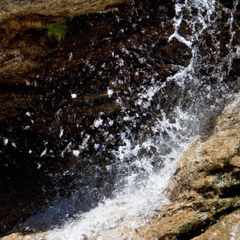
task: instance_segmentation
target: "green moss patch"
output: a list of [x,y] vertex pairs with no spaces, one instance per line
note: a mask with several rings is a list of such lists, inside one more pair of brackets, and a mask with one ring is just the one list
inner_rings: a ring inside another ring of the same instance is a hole
[[67,27],[67,26],[66,22],[60,22],[62,23],[57,23],[51,24],[46,27],[48,30],[48,36],[50,37],[54,37],[54,36],[58,38],[58,40],[61,40],[62,37],[63,39],[66,33]]

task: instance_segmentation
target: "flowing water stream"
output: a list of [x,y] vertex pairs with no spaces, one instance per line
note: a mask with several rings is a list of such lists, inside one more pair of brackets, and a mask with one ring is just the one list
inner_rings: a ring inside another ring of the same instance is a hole
[[[238,2],[234,3],[233,9],[226,8],[214,0],[194,1],[186,1],[175,4],[175,17],[166,21],[171,22],[174,30],[167,40],[168,44],[178,41],[189,50],[188,56],[189,60],[186,65],[172,64],[171,68],[176,70],[163,82],[159,81],[159,72],[154,68],[150,73],[140,66],[134,73],[135,78],[146,75],[147,84],[141,85],[137,91],[125,86],[124,72],[124,67],[127,63],[116,53],[112,52],[113,58],[117,59],[117,63],[120,68],[119,74],[107,87],[108,98],[115,96],[114,102],[119,106],[121,118],[117,119],[108,118],[103,110],[94,121],[92,128],[98,129],[103,137],[101,141],[94,144],[95,152],[100,156],[105,150],[105,143],[117,137],[122,142],[111,151],[111,158],[106,165],[102,167],[96,166],[90,178],[99,180],[99,175],[104,174],[114,175],[114,181],[111,185],[111,194],[101,194],[96,205],[89,206],[85,212],[79,204],[79,199],[83,190],[75,190],[70,198],[58,198],[47,210],[28,219],[24,224],[28,228],[33,229],[37,225],[47,222],[53,223],[58,217],[65,219],[63,224],[54,228],[48,235],[46,239],[78,240],[87,238],[106,239],[106,235],[113,239],[124,239],[113,229],[121,229],[128,228],[127,239],[131,239],[131,233],[136,227],[144,225],[149,219],[155,215],[162,205],[168,202],[163,192],[169,179],[174,172],[174,168],[181,155],[181,152],[187,148],[189,142],[199,136],[206,137],[211,133],[215,120],[227,103],[232,101],[239,88],[239,78],[232,73],[232,67],[234,60],[240,57],[240,47],[236,38],[236,26],[234,27],[234,16]],[[141,57],[141,52],[149,51],[150,46],[145,44],[135,47],[136,52],[122,45],[119,51],[129,56],[134,53],[139,62],[145,64],[149,67],[155,66],[159,67],[160,63],[149,54]],[[90,136],[86,135],[81,145],[73,148],[69,143],[62,152],[62,156],[69,151],[77,158],[81,152],[89,146]],[[115,126],[115,121],[122,121],[123,127],[115,135],[107,131],[107,127]],[[98,194],[99,188],[90,185],[85,187],[89,198]],[[147,34],[147,29],[142,29],[142,35]],[[124,91],[119,91],[119,86],[124,86]],[[77,94],[72,93],[72,98],[78,98]],[[64,131],[64,125],[60,132],[60,138]],[[78,177],[76,184],[81,183]],[[92,199],[85,199],[87,203]],[[106,63],[102,62],[103,69]],[[105,182],[106,189],[109,183]]]

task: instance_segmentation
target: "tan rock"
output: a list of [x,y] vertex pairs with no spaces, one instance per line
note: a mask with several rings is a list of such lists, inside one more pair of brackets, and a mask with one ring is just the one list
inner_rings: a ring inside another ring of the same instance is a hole
[[235,156],[231,159],[230,164],[237,167],[240,167],[240,157],[239,156]]
[[[131,220],[123,227],[117,227],[107,232],[98,232],[92,239],[99,237],[106,239],[112,239],[113,235],[120,239],[152,239],[156,238],[167,239],[173,239],[182,233],[182,236],[203,227],[203,233],[199,236],[197,236],[193,239],[231,239],[232,236],[239,240],[238,234],[240,226],[239,221],[240,214],[239,210],[231,212],[233,207],[238,208],[240,204],[239,198],[229,191],[233,188],[238,186],[239,181],[236,175],[240,166],[239,153],[240,132],[239,132],[240,110],[240,103],[235,102],[224,110],[222,115],[218,120],[217,125],[212,136],[205,141],[199,139],[193,143],[183,155],[172,178],[166,191],[172,203],[162,208],[157,217],[150,219],[145,226],[133,229],[128,226]],[[63,21],[76,15],[96,12],[101,11],[108,11],[112,9],[111,5],[120,2],[119,0],[100,1],[90,0],[61,0],[51,1],[43,0],[39,1],[35,0],[27,0],[13,1],[3,1],[0,6],[0,74],[9,76],[5,83],[9,81],[14,84],[24,83],[28,84],[27,80],[18,75],[27,70],[35,69],[36,65],[32,59],[40,54],[42,44],[44,40],[40,40],[39,43],[35,43],[29,44],[29,39],[25,38],[18,41],[10,42],[16,34],[20,34],[25,30],[31,28],[44,28],[50,23]],[[40,239],[44,240],[49,233],[42,233],[30,234],[25,236],[15,233],[0,239],[9,240],[17,239],[19,240]],[[22,103],[16,95],[10,95],[16,105]],[[112,112],[118,106],[112,105],[108,107]],[[106,93],[102,93],[95,98],[106,97]],[[212,222],[213,226],[206,226],[205,221]],[[89,109],[88,115],[94,115],[94,110]],[[25,53],[29,54],[29,61],[24,57]],[[8,44],[8,50],[3,48]],[[11,103],[11,107],[16,106]],[[226,197],[222,197],[225,193]]]
[[1,240],[45,240],[46,238],[45,239],[45,234],[43,233],[32,234],[26,235],[25,236],[18,233],[14,233],[8,236],[4,236],[6,237],[1,238]]
[[210,240],[208,239],[215,240],[219,239],[223,240],[227,240],[232,239],[239,240],[240,238],[239,231],[240,233],[240,210],[237,210],[224,217],[218,222],[208,230],[200,236],[194,238],[194,240]]

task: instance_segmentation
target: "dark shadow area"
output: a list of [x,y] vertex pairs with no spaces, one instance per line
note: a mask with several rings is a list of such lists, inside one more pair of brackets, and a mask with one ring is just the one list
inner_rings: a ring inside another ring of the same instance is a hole
[[[26,79],[26,85],[12,81],[13,85],[2,83],[5,99],[1,103],[0,108],[2,112],[0,134],[0,237],[13,231],[30,232],[47,230],[53,226],[63,223],[80,211],[87,211],[98,204],[103,197],[110,197],[114,187],[116,172],[115,165],[117,161],[111,152],[122,144],[119,134],[127,126],[123,122],[124,114],[120,112],[121,106],[115,102],[119,96],[126,100],[125,106],[134,113],[140,110],[134,103],[134,98],[139,92],[141,86],[148,85],[154,75],[158,75],[158,85],[175,70],[167,71],[162,65],[175,62],[184,65],[188,64],[191,55],[185,46],[177,41],[168,44],[165,39],[173,32],[172,24],[168,21],[175,15],[174,4],[167,1],[135,1],[130,3],[117,5],[115,12],[79,16],[67,22],[67,31],[65,37],[61,40],[53,36],[49,37],[46,29],[29,29],[14,37],[6,47],[10,49],[24,44],[22,50],[26,59],[30,58],[39,65],[38,69],[15,77],[18,79]],[[149,112],[138,118],[138,123],[133,132],[138,136],[140,129],[140,125],[147,123],[151,117]],[[114,96],[108,97],[108,91],[109,85],[117,79],[119,83],[114,87]],[[94,126],[94,122],[101,112],[102,126]],[[38,46],[39,57],[33,56],[31,46]],[[146,58],[146,62],[141,62],[139,58]],[[24,223],[30,216],[31,222]],[[42,214],[39,220],[34,217]],[[161,22],[167,23],[162,27]],[[111,170],[106,169],[110,164]],[[76,157],[75,151],[79,151]],[[71,96],[75,94],[77,98]]]

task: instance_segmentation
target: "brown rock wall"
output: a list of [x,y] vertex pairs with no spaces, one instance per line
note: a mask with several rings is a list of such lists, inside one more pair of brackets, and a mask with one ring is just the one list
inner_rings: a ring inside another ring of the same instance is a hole
[[74,16],[103,11],[108,7],[108,12],[112,8],[106,6],[113,5],[124,1],[118,0],[105,0],[101,1],[97,0],[63,0],[51,1],[43,0],[39,1],[23,0],[20,1],[1,1],[0,6],[0,16],[1,30],[6,36],[21,32],[27,29],[32,28],[42,28],[50,23],[63,21]]

